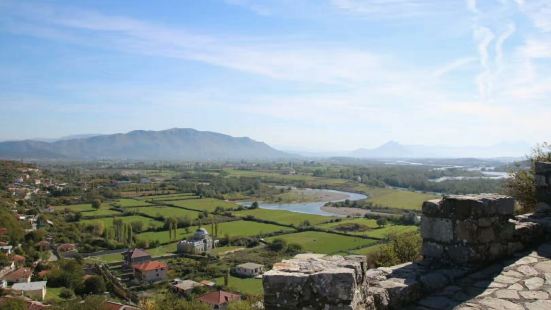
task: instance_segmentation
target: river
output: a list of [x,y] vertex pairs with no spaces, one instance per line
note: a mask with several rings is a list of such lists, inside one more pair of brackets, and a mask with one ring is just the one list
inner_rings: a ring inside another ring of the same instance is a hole
[[[340,197],[336,199],[330,199],[314,202],[281,203],[269,203],[259,202],[259,207],[264,209],[279,210],[285,210],[293,212],[329,216],[336,216],[337,214],[332,213],[321,210],[324,205],[329,202],[336,202],[348,200],[353,201],[365,199],[368,197],[362,194],[325,189],[301,189],[307,191],[317,191],[322,194],[326,194],[327,197]],[[243,202],[242,205],[250,206],[251,202]]]

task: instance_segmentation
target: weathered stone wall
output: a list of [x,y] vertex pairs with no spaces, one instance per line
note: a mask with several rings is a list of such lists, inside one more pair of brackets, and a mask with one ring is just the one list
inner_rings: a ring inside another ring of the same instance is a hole
[[539,208],[544,207],[551,208],[551,162],[537,162],[535,166],[535,170],[536,176],[535,175],[536,187],[536,196],[540,205]]
[[470,196],[449,196],[442,199],[427,201],[423,204],[422,210],[421,233],[423,240],[422,252],[425,259],[433,260],[439,264],[483,264],[504,256],[511,252],[515,246],[510,244],[515,228],[515,224],[509,220],[513,218],[514,206],[514,199],[506,196],[487,194]]

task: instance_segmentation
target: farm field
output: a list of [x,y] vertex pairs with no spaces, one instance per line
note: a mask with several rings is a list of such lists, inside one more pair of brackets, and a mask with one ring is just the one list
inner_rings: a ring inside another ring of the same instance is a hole
[[147,200],[163,201],[170,200],[180,200],[195,199],[199,199],[199,196],[197,196],[192,193],[184,193],[182,194],[178,194],[160,195],[152,196],[142,197],[142,199]]
[[129,198],[122,198],[124,199],[119,199],[110,203],[114,206],[119,206],[123,208],[134,207],[144,206],[148,206],[152,205],[148,202],[143,201]]
[[[248,278],[242,278],[230,276],[228,280],[228,287],[230,291],[238,292],[249,295],[262,295],[263,293],[262,279]],[[220,277],[215,279],[215,283],[219,285],[224,285],[224,277]]]
[[353,188],[368,195],[367,201],[386,207],[398,209],[417,210],[421,210],[422,203],[427,200],[438,198],[439,197],[431,194],[396,189],[371,187],[364,184],[358,184]]
[[369,255],[374,253],[378,250],[383,246],[385,246],[382,244],[377,244],[375,245],[359,249],[357,249],[350,251],[350,254],[363,255]]
[[166,201],[162,201],[168,205],[172,205],[203,211],[213,212],[217,207],[221,207],[225,209],[232,209],[238,206],[234,203],[230,202],[211,198],[206,198],[202,199],[174,200]]
[[104,227],[108,228],[113,226],[113,221],[115,218],[120,219],[125,223],[130,223],[136,221],[141,221],[143,224],[145,229],[149,227],[156,227],[154,228],[162,227],[165,223],[148,218],[141,216],[134,215],[132,216],[111,217],[95,219],[81,220],[80,223],[83,224],[88,224],[100,222],[104,224]]
[[166,206],[150,206],[148,207],[138,207],[130,209],[132,212],[141,213],[154,217],[160,217],[158,216],[167,217],[189,217],[190,220],[193,220],[197,218],[200,212],[195,211]]
[[309,231],[302,232],[278,236],[267,238],[267,242],[271,242],[275,239],[282,239],[288,243],[293,243],[301,245],[304,252],[310,252],[327,254],[331,254],[340,252],[360,247],[366,247],[376,243],[376,240],[345,236],[323,232]]
[[[83,204],[65,205],[54,206],[55,211],[62,211],[66,209],[75,212],[93,211],[96,210],[92,207],[91,203],[87,203]],[[106,205],[105,208],[107,209],[109,206]],[[103,207],[103,203],[101,207],[102,209]]]
[[122,258],[122,254],[120,253],[111,253],[113,254],[108,254],[96,256],[86,257],[85,260],[86,261],[90,263],[96,263],[100,262],[105,263],[110,263],[119,262],[123,260]]
[[[367,236],[375,238],[386,238],[389,234],[398,233],[403,233],[416,231],[418,227],[414,225],[398,225],[388,224],[384,227],[380,227],[376,224],[376,220],[372,219],[358,218],[352,219],[345,219],[339,222],[328,223],[320,225],[318,225],[319,227],[332,229],[337,231],[349,233],[350,234]],[[337,228],[342,225],[347,225],[349,224],[356,224],[365,226],[366,230],[360,231],[346,231],[338,230]]]
[[102,204],[102,208],[98,209],[99,210],[87,211],[83,211],[81,214],[83,218],[89,217],[102,216],[108,216],[121,215],[121,212],[104,208]]
[[293,212],[284,210],[273,210],[257,208],[258,209],[231,212],[235,215],[244,217],[249,215],[262,220],[267,220],[276,222],[281,224],[299,226],[305,221],[309,221],[311,225],[317,225],[321,223],[329,221],[335,217],[326,216]]
[[288,227],[270,224],[248,221],[243,221],[241,220],[239,221],[226,222],[218,224],[218,239],[226,235],[226,234],[232,237],[246,237],[253,236],[275,232],[280,231],[285,231],[290,232],[295,230]]
[[172,243],[185,239],[193,234],[195,230],[191,226],[186,233],[186,231],[184,228],[180,228],[177,230],[176,239],[171,240],[168,231],[164,231],[146,232],[135,235],[137,239],[151,242],[157,240],[162,244]]

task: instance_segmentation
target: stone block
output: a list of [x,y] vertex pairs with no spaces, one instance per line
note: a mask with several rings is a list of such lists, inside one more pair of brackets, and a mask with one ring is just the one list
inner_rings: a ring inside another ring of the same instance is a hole
[[438,258],[442,256],[444,252],[444,247],[441,245],[437,243],[433,242],[424,241],[422,245],[422,255],[426,258]]
[[479,257],[475,251],[471,246],[462,245],[458,244],[453,246],[448,247],[448,255],[451,260],[455,263],[460,264],[466,264],[480,260]]
[[353,299],[357,286],[355,270],[347,268],[335,268],[312,274],[310,277],[310,284],[314,295],[319,296],[320,299],[325,301],[326,304],[351,303]]
[[456,221],[455,226],[455,240],[458,241],[472,242],[476,241],[477,235],[478,222],[476,220],[472,220],[466,219],[468,220],[460,220]]
[[440,217],[442,216],[441,211],[441,205],[442,199],[433,199],[435,200],[430,200],[423,202],[422,209],[422,211],[423,215],[431,217]]
[[421,221],[421,234],[423,239],[429,239],[442,242],[449,242],[453,240],[453,227],[451,219],[437,218],[428,217],[424,216]]
[[478,231],[478,241],[482,243],[489,243],[494,241],[495,239],[496,241],[496,236],[494,232],[494,228],[490,227],[485,227],[487,228],[480,228]]
[[312,295],[308,285],[306,285],[308,281],[308,275],[300,273],[294,273],[292,274],[273,270],[265,273],[263,277],[264,299],[265,305],[267,309],[276,309],[298,307],[303,299],[307,299]]
[[428,294],[441,289],[447,285],[451,283],[450,282],[444,273],[436,271],[437,272],[432,272],[422,275],[419,280],[422,286],[424,292]]
[[535,181],[536,187],[547,187],[548,185],[548,183],[547,179],[545,175],[538,174],[536,175],[535,176]]
[[483,227],[488,227],[493,225],[493,224],[497,222],[498,218],[499,217],[484,217],[478,219],[478,226]]
[[536,174],[551,174],[551,162],[536,162],[535,165],[535,170]]

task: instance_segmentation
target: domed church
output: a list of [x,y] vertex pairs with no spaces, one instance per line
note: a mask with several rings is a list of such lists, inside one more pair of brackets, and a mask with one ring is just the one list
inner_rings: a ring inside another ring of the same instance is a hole
[[179,253],[198,254],[207,252],[214,248],[218,242],[218,240],[213,240],[213,239],[205,228],[198,228],[192,237],[186,240],[179,241],[177,245],[177,250]]

